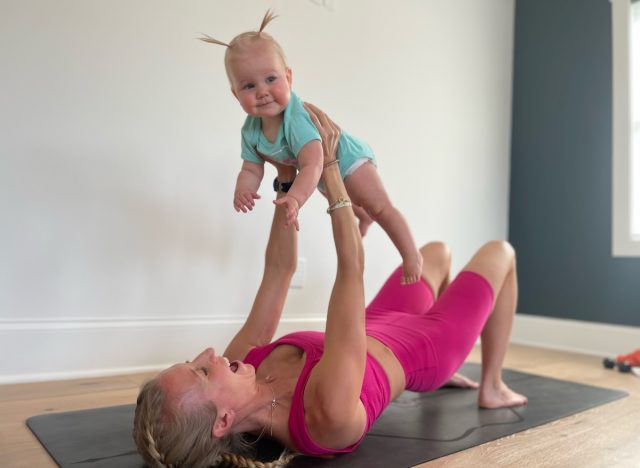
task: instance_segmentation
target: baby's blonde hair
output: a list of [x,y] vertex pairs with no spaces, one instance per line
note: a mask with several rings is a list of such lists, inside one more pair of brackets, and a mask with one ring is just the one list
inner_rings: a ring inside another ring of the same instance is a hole
[[286,57],[284,51],[278,42],[270,35],[263,30],[271,21],[277,17],[270,8],[266,13],[262,21],[258,31],[247,31],[236,36],[228,43],[215,39],[205,34],[199,39],[205,42],[225,46],[227,49],[225,55],[225,70],[230,81],[231,81],[230,62],[235,54],[244,50],[249,47],[260,44],[268,45],[280,58],[284,66],[287,67]]
[[279,459],[266,463],[251,459],[239,454],[248,452],[249,445],[241,434],[232,433],[220,438],[214,438],[210,430],[218,412],[212,402],[198,406],[171,408],[168,404],[165,391],[159,384],[157,379],[153,379],[144,384],[138,396],[134,419],[133,437],[139,452],[149,466],[153,468],[176,467],[181,466],[193,468],[216,466],[235,466],[243,468],[273,468],[285,466],[295,455],[285,451]]

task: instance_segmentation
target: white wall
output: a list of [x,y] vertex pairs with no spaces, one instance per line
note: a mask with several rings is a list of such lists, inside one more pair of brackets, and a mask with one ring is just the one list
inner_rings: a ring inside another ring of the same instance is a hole
[[[395,204],[404,212],[418,240],[445,239],[453,247],[455,270],[485,239],[506,237],[507,217],[514,0],[404,0],[392,3],[375,0],[317,0],[97,1],[2,0],[0,11],[0,383],[101,374],[149,369],[189,358],[207,344],[221,349],[249,310],[259,279],[272,210],[269,171],[261,190],[263,198],[251,215],[236,214],[230,204],[239,160],[239,132],[244,116],[230,93],[223,68],[223,49],[194,40],[202,31],[223,40],[257,26],[269,5],[281,16],[267,28],[283,45],[293,69],[295,92],[329,112],[340,125],[367,141],[377,153],[380,173]],[[290,292],[281,332],[301,328],[321,328],[335,265],[324,199],[315,194],[300,214],[300,256],[307,259],[306,286]],[[384,233],[376,226],[365,239],[367,300],[400,259]]]

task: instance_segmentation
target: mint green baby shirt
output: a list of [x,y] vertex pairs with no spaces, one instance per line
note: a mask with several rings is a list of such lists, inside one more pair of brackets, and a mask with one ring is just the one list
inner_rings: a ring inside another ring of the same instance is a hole
[[[298,166],[297,156],[302,148],[309,142],[315,140],[321,140],[320,136],[298,96],[291,92],[290,101],[284,112],[283,122],[273,143],[266,138],[261,129],[261,121],[260,117],[247,116],[241,131],[241,158],[251,162],[262,164],[266,162],[257,153],[286,165]],[[341,129],[337,156],[339,160],[340,171],[343,178],[350,174],[355,167],[360,165],[362,159],[369,160],[375,163],[374,153],[366,143],[350,135]]]

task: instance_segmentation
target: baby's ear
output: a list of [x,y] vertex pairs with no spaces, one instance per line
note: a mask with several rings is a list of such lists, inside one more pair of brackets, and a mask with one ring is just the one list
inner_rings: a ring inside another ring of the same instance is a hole
[[233,95],[236,99],[238,99],[237,94],[233,88],[232,86],[230,89],[230,90]]
[[287,67],[285,71],[285,75],[289,84],[290,88],[292,85],[292,69]]

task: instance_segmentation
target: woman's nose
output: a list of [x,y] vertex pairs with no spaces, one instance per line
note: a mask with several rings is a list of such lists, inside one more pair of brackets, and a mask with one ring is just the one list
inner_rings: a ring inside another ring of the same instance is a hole
[[213,348],[209,347],[202,351],[194,360],[195,361],[202,359],[209,359],[213,357],[215,357],[215,352]]

